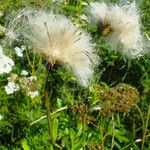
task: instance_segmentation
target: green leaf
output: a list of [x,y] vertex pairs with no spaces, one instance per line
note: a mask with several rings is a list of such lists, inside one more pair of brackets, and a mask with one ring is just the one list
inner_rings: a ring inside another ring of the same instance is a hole
[[115,140],[114,143],[114,145],[119,149],[121,149],[121,146],[119,144],[119,142],[118,144]]
[[70,137],[71,141],[72,149],[73,150],[75,146],[75,132],[71,127],[70,129]]
[[58,125],[59,123],[57,118],[56,117],[53,121],[52,125],[52,129],[53,139],[54,144],[55,143],[57,138],[58,129]]
[[79,7],[71,5],[64,5],[64,7],[63,8],[70,11],[77,12],[81,11],[81,7]]
[[114,136],[121,142],[129,142],[128,138],[124,136],[118,135]]
[[77,150],[82,147],[86,144],[85,141],[86,143],[87,134],[85,134],[81,136],[78,140],[75,145],[75,149]]
[[30,150],[29,146],[27,144],[27,140],[25,138],[22,142],[22,146],[23,150]]

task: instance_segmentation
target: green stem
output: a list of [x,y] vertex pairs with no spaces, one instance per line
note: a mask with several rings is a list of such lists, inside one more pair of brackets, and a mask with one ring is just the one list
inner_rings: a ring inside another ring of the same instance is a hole
[[113,133],[112,137],[111,148],[111,150],[113,150],[114,145],[114,141],[115,131],[114,132],[115,128],[114,115],[112,113],[112,135]]
[[50,113],[50,104],[48,95],[48,91],[46,89],[45,94],[45,105],[47,118],[48,126],[50,138],[50,140],[53,144],[51,129],[52,119]]
[[143,137],[142,141],[142,145],[141,150],[144,150],[144,145],[146,137],[146,136],[148,125],[149,120],[150,116],[150,105],[149,103],[148,113],[146,123],[145,125]]
[[100,127],[100,133],[101,139],[102,145],[101,143],[102,147],[102,150],[106,149],[104,147],[104,142],[103,129],[102,121],[102,117],[101,116]]
[[140,115],[142,123],[143,133],[144,131],[144,127],[145,129],[144,125],[144,121],[142,112],[137,104],[135,104],[135,106],[137,109]]
[[54,145],[55,144],[53,139],[52,128],[52,118],[50,114],[51,113],[50,110],[50,103],[49,98],[51,97],[52,91],[50,91],[50,96],[48,93],[48,80],[49,74],[51,70],[51,66],[50,65],[47,69],[46,79],[45,86],[45,104],[47,119],[48,125],[48,129],[50,138],[50,142]]

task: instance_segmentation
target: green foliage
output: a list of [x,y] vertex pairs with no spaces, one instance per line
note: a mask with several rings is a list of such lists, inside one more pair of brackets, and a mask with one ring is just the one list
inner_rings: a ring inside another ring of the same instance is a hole
[[[66,15],[70,14],[72,22],[79,25],[90,32],[93,38],[93,42],[97,44],[95,47],[99,56],[101,57],[102,63],[96,68],[94,77],[93,84],[89,89],[84,89],[76,84],[76,79],[61,66],[58,69],[49,79],[50,82],[52,78],[55,85],[52,95],[51,102],[52,113],[66,106],[67,108],[52,115],[52,137],[54,141],[54,145],[50,144],[47,122],[48,121],[44,118],[31,125],[34,121],[40,118],[46,114],[45,108],[43,104],[44,98],[44,88],[46,76],[46,69],[41,58],[29,50],[26,50],[23,58],[18,58],[14,53],[12,48],[7,49],[8,53],[14,58],[15,64],[14,72],[20,74],[22,69],[28,70],[29,74],[38,78],[37,80],[40,85],[40,93],[38,97],[32,99],[23,92],[17,92],[11,95],[7,95],[4,87],[7,83],[8,74],[0,75],[0,113],[3,117],[0,121],[0,149],[5,150],[16,150],[20,149],[27,150],[50,150],[64,149],[71,150],[87,149],[92,150],[104,149],[107,150],[127,150],[131,148],[136,150],[141,149],[146,150],[150,150],[150,57],[149,53],[141,58],[129,60],[118,53],[113,52],[111,47],[108,46],[107,43],[99,41],[95,28],[79,17],[83,14],[85,14],[85,7],[82,2],[87,2],[88,5],[91,0],[66,0],[66,4],[63,3],[59,4],[60,9],[55,8],[56,3],[48,0],[30,0],[26,1],[20,0],[0,0],[0,10],[4,13],[4,17],[0,17],[0,24],[5,25],[5,15],[10,13],[12,11],[28,6],[39,7],[49,9],[53,6],[56,13],[60,12]],[[128,113],[114,112],[106,117],[100,115],[100,110],[107,105],[104,103],[97,104],[97,100],[102,99],[102,95],[99,94],[100,90],[92,87],[95,83],[100,85],[104,89],[110,90],[119,83],[124,83],[135,87],[140,92],[140,102],[132,107]],[[149,28],[149,0],[143,0],[140,6],[143,14],[142,19],[144,26],[143,30],[148,34],[150,33]],[[0,32],[0,38],[3,38],[3,33]]]

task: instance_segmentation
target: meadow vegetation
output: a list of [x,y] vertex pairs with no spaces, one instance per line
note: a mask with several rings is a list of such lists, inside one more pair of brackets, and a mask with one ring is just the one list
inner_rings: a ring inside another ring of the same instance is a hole
[[[150,2],[147,0],[140,0],[136,1],[140,11],[141,25],[141,30],[144,37],[144,49],[146,52],[142,56],[135,58],[130,58],[119,51],[115,51],[116,47],[109,45],[107,40],[100,38],[96,27],[90,22],[89,15],[87,8],[92,0],[62,0],[59,4],[57,1],[45,0],[1,0],[0,3],[0,49],[3,49],[6,56],[12,58],[14,65],[11,61],[12,71],[8,73],[0,73],[0,149],[3,150],[57,150],[57,149],[72,150],[150,150],[150,52],[148,52],[150,42],[149,38],[150,34]],[[47,10],[52,10],[56,14],[62,14],[69,18],[74,25],[76,25],[90,33],[93,46],[99,58],[98,63],[95,68],[93,77],[88,87],[83,87],[78,82],[78,80],[71,71],[69,71],[61,64],[51,72],[48,78],[46,78],[47,68],[47,63],[40,55],[35,52],[36,47],[28,45],[26,41],[22,40],[11,42],[5,38],[5,30],[7,30],[8,22],[13,13],[25,7]],[[49,130],[46,117],[46,110],[43,102],[45,101],[45,82],[47,82],[47,89],[51,96],[50,100],[51,137],[51,141],[49,135]],[[13,85],[16,89],[11,93],[8,83],[11,79],[21,86]],[[118,0],[112,0],[111,3],[118,3]],[[109,0],[104,1],[109,2]]]

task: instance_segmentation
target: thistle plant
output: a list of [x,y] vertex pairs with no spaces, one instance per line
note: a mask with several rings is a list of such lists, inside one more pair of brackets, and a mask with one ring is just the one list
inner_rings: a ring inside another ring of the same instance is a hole
[[[74,150],[79,149],[128,149],[126,148],[136,149],[141,144],[141,148],[144,150],[149,143],[149,129],[150,107],[145,106],[149,103],[149,61],[146,56],[138,58],[146,52],[141,26],[141,13],[135,2],[124,2],[124,4],[119,3],[114,5],[106,2],[79,1],[51,0],[53,1],[39,0],[34,2],[31,0],[23,2],[18,0],[12,1],[10,6],[10,0],[1,0],[0,10],[4,4],[3,10],[4,16],[0,13],[0,36],[2,43],[0,43],[0,79],[1,83],[0,90],[0,149],[15,149],[20,148],[25,149],[70,149]],[[94,68],[98,61],[97,52],[101,55],[103,63],[97,69],[94,75]],[[9,9],[6,11],[7,7],[11,8],[11,12],[20,5],[22,9],[25,3],[26,8],[20,10],[10,14]],[[88,6],[88,4],[92,18],[86,16],[85,11]],[[120,51],[123,55],[110,54],[111,50]],[[139,57],[131,61],[124,59],[124,55],[131,58]],[[55,10],[47,11],[41,9],[42,6],[47,9],[54,7]],[[26,5],[33,5],[37,3],[38,8],[30,8]],[[86,29],[91,32],[93,38],[85,31],[78,27]],[[70,20],[63,15],[58,15],[58,11],[66,16],[70,16]],[[112,86],[119,82],[127,82],[129,85],[122,83]],[[139,94],[142,100],[139,104]],[[93,84],[91,84],[92,77],[94,77]],[[145,98],[144,90],[148,94]],[[146,80],[145,86],[141,83]],[[130,61],[127,67],[126,61]],[[44,129],[48,126],[48,132]],[[135,73],[139,78],[134,77]],[[78,82],[81,86],[76,86]],[[95,36],[95,30],[98,36]],[[136,88],[131,86],[135,84]],[[139,113],[136,113],[136,107]],[[110,43],[110,47],[106,46]],[[42,101],[44,105],[40,105]],[[139,108],[140,104],[143,108]],[[94,50],[94,45],[97,50]]]
[[[92,77],[94,66],[96,63],[96,56],[94,50],[90,41],[91,39],[89,35],[84,31],[75,26],[65,17],[61,15],[55,15],[51,13],[48,13],[42,10],[37,11],[33,10],[25,10],[20,12],[18,16],[19,20],[15,20],[17,27],[18,25],[18,21],[22,26],[17,31],[13,30],[13,34],[17,39],[20,35],[30,43],[35,46],[36,52],[44,58],[46,66],[47,73],[45,83],[45,106],[47,113],[47,118],[49,130],[51,141],[51,143],[55,145],[55,141],[54,141],[51,127],[52,125],[52,120],[50,114],[51,110],[50,101],[54,86],[53,81],[48,82],[50,73],[51,75],[51,80],[53,80],[53,74],[57,69],[58,65],[64,65],[67,69],[71,70],[78,79],[78,80],[83,87],[87,87],[89,83],[89,79]],[[27,28],[25,30],[21,30],[23,26]],[[11,34],[7,34],[7,38],[13,38],[8,36]],[[23,31],[19,33],[18,31]],[[16,27],[12,28],[10,28],[15,29]]]

